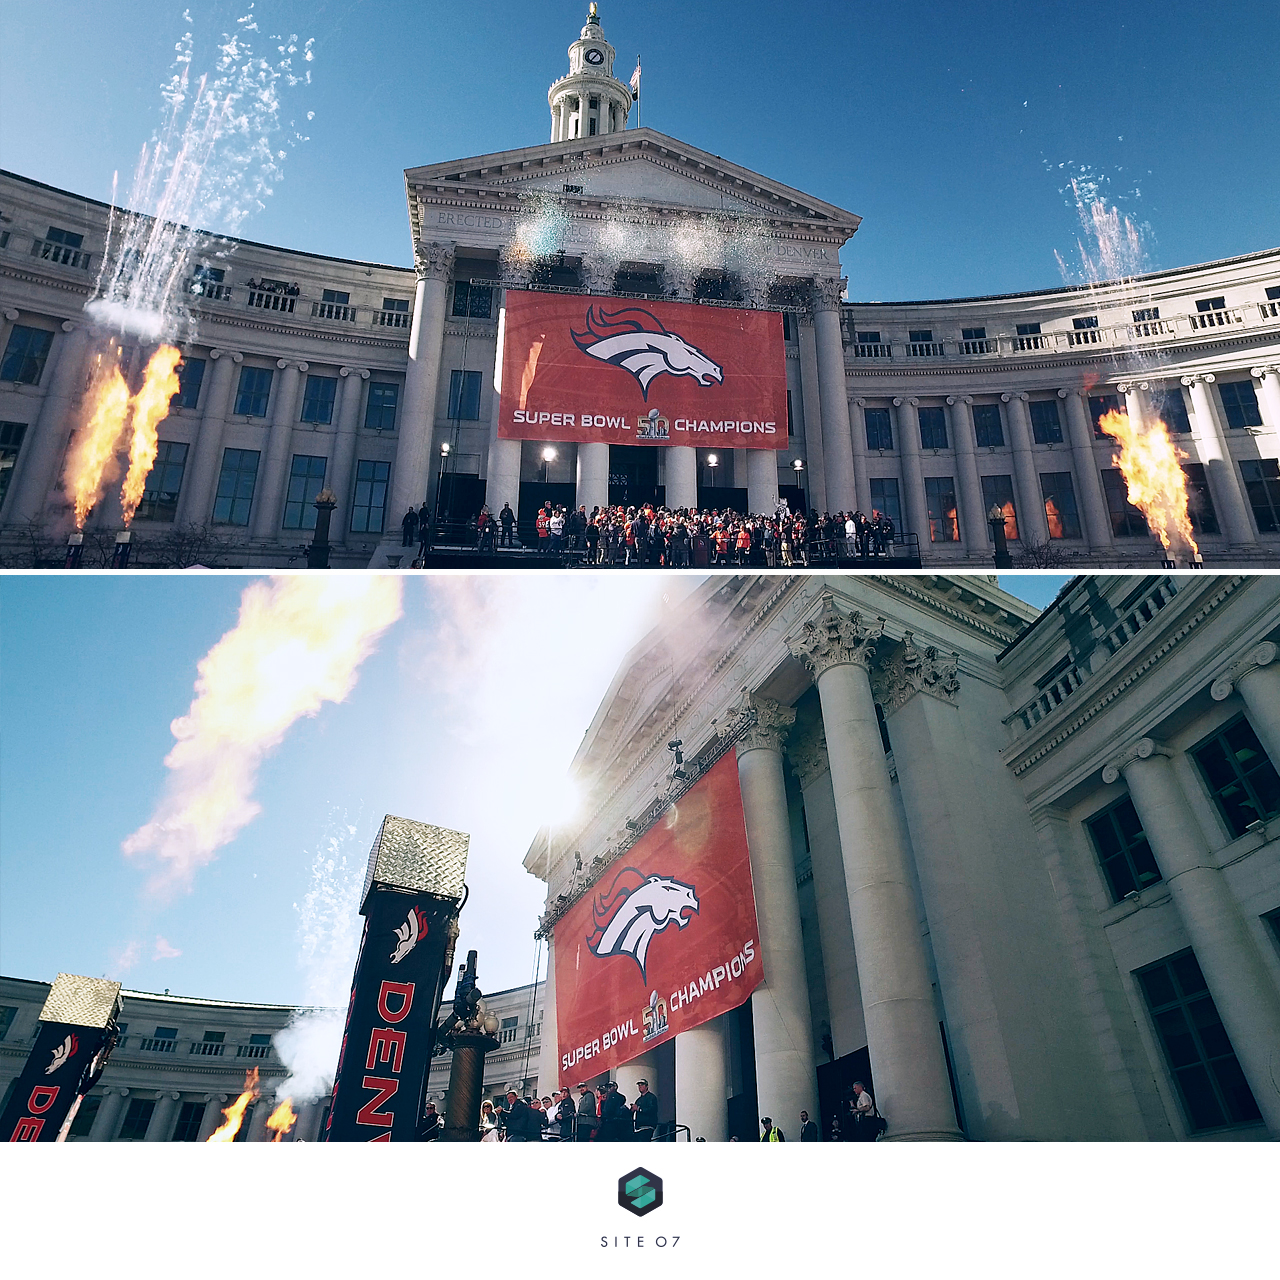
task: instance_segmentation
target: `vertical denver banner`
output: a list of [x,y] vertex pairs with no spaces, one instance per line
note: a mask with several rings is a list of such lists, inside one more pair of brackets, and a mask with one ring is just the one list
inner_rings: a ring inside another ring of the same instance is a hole
[[499,427],[500,438],[627,444],[783,449],[788,445],[785,354],[780,312],[654,301],[511,290],[507,291]]
[[555,982],[560,1084],[568,1084],[623,1064],[655,1045],[740,1005],[763,979],[753,888],[735,756],[730,750],[623,855],[610,866],[592,888],[555,926]]

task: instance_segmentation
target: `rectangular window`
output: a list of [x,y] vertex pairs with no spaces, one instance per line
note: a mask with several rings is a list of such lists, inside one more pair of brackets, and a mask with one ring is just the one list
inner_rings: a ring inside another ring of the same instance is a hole
[[1280,300],[1280,286],[1272,286],[1265,289],[1265,295],[1268,300]]
[[959,533],[954,479],[950,477],[928,477],[924,480],[931,542],[942,542],[959,541]]
[[30,385],[39,385],[54,336],[51,331],[15,324],[10,333],[3,358],[0,362],[0,381],[9,381]]
[[1196,1132],[1260,1121],[1261,1114],[1240,1066],[1193,952],[1189,949],[1134,973],[1146,1002],[1169,1069],[1177,1085],[1189,1127]]
[[998,507],[1003,511],[1005,520],[1005,536],[1007,541],[1017,541],[1019,537],[1011,476],[1003,475],[981,476],[984,510],[988,514],[994,507]]
[[91,1095],[83,1099],[77,1111],[68,1133],[68,1138],[85,1138],[89,1136],[102,1102],[102,1095]]
[[869,408],[864,410],[867,444],[868,450],[892,450],[893,446],[890,412],[887,408]]
[[1078,331],[1096,329],[1099,327],[1097,315],[1088,316],[1073,318],[1073,328]]
[[909,330],[909,341],[912,343],[931,343],[933,340],[932,330],[924,329],[926,330]]
[[462,280],[455,283],[452,316],[490,319],[492,311],[492,285]]
[[1197,300],[1196,305],[1197,312],[1202,313],[1225,309],[1225,295],[1212,298]]
[[797,341],[794,319],[790,312],[782,312],[783,326],[783,331],[784,341]]
[[1034,442],[1038,444],[1057,444],[1063,441],[1057,400],[1030,401],[1029,407]]
[[1040,480],[1046,515],[1051,539],[1080,538],[1081,532],[1070,471],[1057,473],[1041,473]]
[[1146,519],[1142,512],[1128,501],[1126,481],[1118,468],[1108,468],[1100,470],[1113,534],[1117,537],[1147,537],[1150,532]]
[[143,495],[136,514],[137,519],[164,522],[174,522],[189,447],[186,443],[160,440],[158,444],[156,458],[144,484]]
[[268,369],[245,366],[241,370],[234,412],[239,415],[258,417],[266,417],[273,376],[273,371]]
[[1259,427],[1263,425],[1253,382],[1249,380],[1217,384],[1228,426],[1232,428]]
[[1041,334],[1041,327],[1040,323],[1025,323],[1016,325],[1016,334],[1019,336],[1034,336]]
[[328,426],[331,423],[337,388],[337,379],[323,376],[307,375],[300,421]]
[[449,419],[464,420],[478,420],[480,415],[480,393],[482,376],[480,372],[457,370],[451,370],[448,415]]
[[1126,796],[1086,822],[1102,867],[1113,901],[1117,903],[1133,892],[1141,890],[1160,881],[1162,877],[1131,799]]
[[83,243],[83,235],[51,226],[45,239],[53,243],[64,245],[70,248],[77,249],[81,248]]
[[182,408],[195,410],[198,405],[199,395],[206,366],[206,360],[184,356],[177,368],[179,380],[179,392],[170,399],[170,410]]
[[948,448],[945,413],[942,407],[923,407],[918,410],[921,448],[926,449],[944,449]]
[[1258,529],[1261,533],[1276,532],[1280,527],[1280,463],[1276,459],[1242,460],[1239,465],[1246,490]]
[[792,400],[792,393],[789,388],[786,393],[788,437],[794,437],[794,426]]
[[382,301],[382,310],[406,313],[410,311],[410,301],[406,299],[384,297]]
[[500,1040],[503,1044],[513,1042],[516,1038],[516,1032],[518,1021],[516,1017],[506,1018],[501,1019]]
[[194,1102],[182,1102],[172,1138],[173,1142],[194,1142],[198,1140],[199,1131],[205,1114],[206,1104]]
[[390,431],[395,429],[398,403],[398,384],[371,382],[369,388],[364,428],[379,431]]
[[1266,821],[1280,813],[1280,777],[1247,719],[1241,715],[1191,752],[1228,828],[1238,837],[1255,821]]
[[356,481],[352,505],[351,532],[374,533],[383,533],[390,462],[360,460],[357,464]]
[[1112,394],[1097,396],[1091,396],[1088,400],[1090,416],[1093,429],[1094,438],[1098,440],[1112,439],[1101,430],[1100,423],[1102,418],[1109,412],[1126,412],[1126,407],[1119,396]]
[[962,328],[962,339],[966,341],[978,341],[986,338],[986,332],[985,327],[980,327],[976,328]]
[[155,1108],[155,1100],[131,1098],[118,1137],[119,1141],[140,1141],[144,1139]]
[[1280,909],[1266,913],[1262,918],[1269,927],[1273,935],[1274,940],[1278,948],[1280,948]]
[[999,404],[974,404],[972,408],[976,443],[978,447],[999,447],[1004,445],[1002,421]]
[[325,288],[322,292],[322,301],[326,303],[331,303],[345,306],[349,304],[350,297],[349,292],[339,291]]
[[907,531],[902,515],[898,483],[897,478],[870,478],[871,501],[873,513],[882,513],[891,520],[899,534]]
[[327,459],[322,456],[293,455],[284,512],[283,529],[315,529],[317,513],[313,503],[324,486]]
[[873,345],[880,344],[881,340],[881,336],[880,331],[856,331],[856,342],[861,345]]
[[25,434],[27,423],[0,422],[0,508],[1,510]]
[[213,512],[213,524],[248,526],[260,456],[259,451],[228,448],[224,452]]
[[1152,412],[1159,420],[1163,421],[1171,434],[1191,434],[1191,426],[1181,388],[1176,386],[1156,390],[1150,393]]
[[5,1039],[10,1028],[18,1011],[17,1007],[0,1007],[0,1042]]
[[1193,528],[1196,532],[1204,534],[1218,534],[1220,530],[1207,481],[1204,463],[1182,463],[1182,469],[1187,479],[1188,510]]
[[1156,321],[1160,318],[1158,307],[1149,307],[1133,310],[1132,315],[1134,323],[1140,323]]

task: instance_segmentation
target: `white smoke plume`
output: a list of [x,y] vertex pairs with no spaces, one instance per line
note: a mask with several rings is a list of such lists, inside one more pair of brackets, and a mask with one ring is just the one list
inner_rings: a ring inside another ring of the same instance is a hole
[[304,971],[304,1006],[274,1039],[275,1049],[289,1070],[289,1077],[277,1086],[277,1094],[303,1100],[321,1097],[331,1090],[362,929],[358,908],[371,833],[361,833],[359,815],[353,823],[345,814],[331,814],[326,832],[311,861],[309,890],[296,906],[300,939],[300,964]]
[[381,634],[401,616],[401,583],[396,577],[365,575],[286,576],[248,586],[242,596],[238,625],[222,637],[199,664],[194,699],[187,714],[172,722],[176,744],[164,761],[171,774],[152,819],[125,840],[122,847],[127,856],[151,858],[155,870],[150,886],[156,890],[191,889],[195,874],[261,810],[253,796],[259,764],[301,716],[316,716],[325,702],[343,702],[355,686],[359,665],[372,653]]

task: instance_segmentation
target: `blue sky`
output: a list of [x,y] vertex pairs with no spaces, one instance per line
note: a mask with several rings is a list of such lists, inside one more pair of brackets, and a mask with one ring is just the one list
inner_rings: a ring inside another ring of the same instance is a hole
[[[147,893],[145,869],[124,858],[120,842],[149,819],[164,786],[171,722],[190,705],[197,663],[237,621],[241,595],[251,580],[241,576],[7,576],[0,580],[0,720],[0,973],[49,980],[58,971],[114,976],[142,989],[235,999],[342,1003],[351,969],[339,938],[355,919],[352,898],[378,823],[389,812],[472,833],[468,878],[472,891],[460,946],[480,949],[483,984],[492,990],[526,982],[534,959],[531,935],[543,893],[520,864],[539,825],[555,816],[557,786],[626,650],[699,579],[657,575],[527,575],[407,578],[403,614],[364,663],[350,697],[297,721],[260,769],[255,795],[262,812],[196,874],[192,891],[166,899]],[[1002,578],[1002,584],[1037,603],[1051,598],[1062,578]],[[308,894],[338,901],[337,913],[308,909]],[[308,930],[319,943],[305,955]]]
[[[1071,174],[1092,173],[1115,203],[1145,227],[1151,267],[1173,267],[1280,245],[1280,100],[1273,91],[1280,5],[1226,0],[1210,6],[1183,0],[1053,0],[1042,4],[997,0],[908,5],[704,1],[697,4],[604,0],[601,19],[624,70],[644,57],[644,123],[857,212],[865,221],[843,256],[855,300],[913,299],[1015,291],[1062,284],[1054,250],[1072,260],[1079,223],[1062,190]],[[566,70],[565,50],[584,20],[585,0],[490,0],[483,7],[408,0],[257,0],[261,32],[315,37],[312,83],[286,94],[283,115],[310,139],[291,149],[268,206],[240,230],[248,238],[336,255],[409,264],[402,172],[407,166],[543,142],[549,133],[546,87]],[[46,0],[6,9],[0,165],[52,184],[107,199],[114,169],[126,176],[159,121],[160,88],[184,29],[182,2]],[[192,0],[197,70],[212,64],[212,40],[245,9],[220,0]]]

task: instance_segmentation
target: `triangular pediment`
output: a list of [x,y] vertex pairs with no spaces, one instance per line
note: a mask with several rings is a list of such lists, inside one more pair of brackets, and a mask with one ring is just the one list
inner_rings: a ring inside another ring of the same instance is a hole
[[858,228],[858,215],[648,128],[566,142],[560,142],[407,169],[405,175],[411,205],[435,197],[489,198],[504,204],[527,194],[543,192],[588,205],[623,203],[645,205],[658,211],[682,209],[736,213],[783,225],[820,227],[844,240]]

